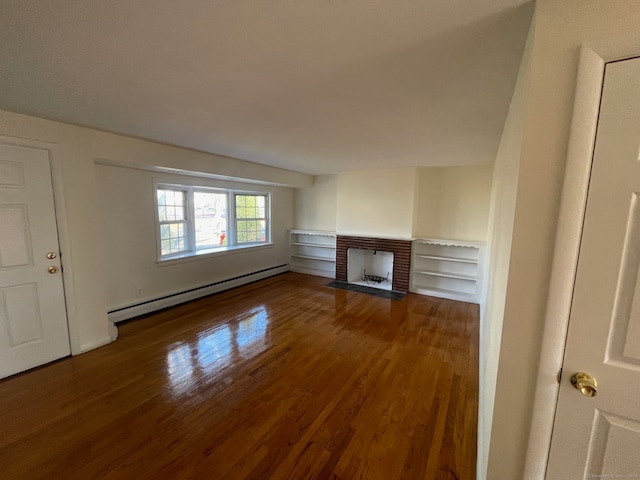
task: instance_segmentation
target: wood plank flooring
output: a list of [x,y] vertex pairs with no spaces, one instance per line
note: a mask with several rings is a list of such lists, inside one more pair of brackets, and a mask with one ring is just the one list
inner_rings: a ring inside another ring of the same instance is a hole
[[475,479],[478,378],[478,308],[474,305],[410,294],[402,300],[389,300],[327,287],[328,279],[288,273],[119,325],[120,339],[111,345],[0,381],[0,479],[343,479]]

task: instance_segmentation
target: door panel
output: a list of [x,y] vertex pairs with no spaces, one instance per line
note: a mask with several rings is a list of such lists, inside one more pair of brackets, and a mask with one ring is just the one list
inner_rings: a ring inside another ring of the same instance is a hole
[[[65,306],[49,158],[47,150],[0,144],[0,378],[4,377],[65,356],[70,353],[66,312]],[[50,252],[56,255],[52,260],[47,257]],[[51,274],[48,267],[54,267]]]
[[4,205],[0,207],[0,223],[3,227],[3,232],[0,238],[0,269],[33,265],[33,257],[31,249],[31,241],[29,231],[29,221],[27,205]]
[[615,299],[611,333],[607,350],[607,364],[615,363],[628,368],[637,369],[640,364],[640,322],[640,283],[638,279],[640,272],[640,247],[640,200],[637,192],[633,192],[631,196],[627,232],[624,244],[620,272],[620,278]]
[[24,175],[21,163],[2,160],[0,160],[0,186],[5,187],[15,187],[24,188]]
[[[606,65],[600,113],[571,313],[559,396],[547,474],[547,479],[630,478],[640,474],[640,401],[640,284],[640,161],[640,58]],[[588,398],[570,384],[571,376],[577,372],[587,372],[598,382],[596,396]]]
[[42,324],[42,320],[39,309],[39,303],[37,287],[35,283],[24,285],[18,285],[0,290],[0,304],[3,308],[0,312],[0,321],[8,326],[9,335],[8,338],[10,348],[32,341],[41,340],[43,336]]
[[640,443],[640,423],[630,419],[619,417],[614,414],[597,410],[594,425],[590,442],[591,446],[587,462],[587,471],[592,476],[587,478],[638,478],[633,476],[636,472],[640,472],[640,457],[638,457],[638,447]]

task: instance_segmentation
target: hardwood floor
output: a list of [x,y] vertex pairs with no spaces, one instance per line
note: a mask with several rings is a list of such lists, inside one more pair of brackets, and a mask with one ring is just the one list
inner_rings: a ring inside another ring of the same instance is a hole
[[111,345],[0,381],[0,478],[5,479],[292,479],[475,479],[478,378],[478,307],[474,305],[410,294],[399,302],[327,287],[328,279],[288,273],[119,325],[120,339]]

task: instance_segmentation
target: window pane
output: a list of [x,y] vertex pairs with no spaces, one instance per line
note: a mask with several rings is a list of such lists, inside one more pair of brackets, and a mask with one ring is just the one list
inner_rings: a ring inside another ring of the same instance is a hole
[[183,206],[177,205],[179,206],[175,206],[171,207],[172,211],[172,216],[171,220],[184,220],[186,215],[185,214],[185,207]]
[[235,195],[236,203],[236,218],[247,218],[248,214],[249,207],[248,196],[244,195]]
[[162,240],[161,245],[161,255],[166,255],[170,253],[171,253],[171,241],[168,239],[164,240]]
[[196,249],[212,248],[220,246],[226,245],[226,225],[227,194],[210,192],[194,191],[194,210],[196,241]]
[[267,225],[266,220],[260,220],[258,223],[259,232],[260,236],[259,241],[263,242],[267,242],[266,233],[266,227]]
[[246,243],[253,243],[266,242],[266,209],[267,199],[266,195],[252,195],[238,194],[235,196],[236,202],[236,221],[237,241],[239,244]]
[[241,195],[239,194],[235,196],[236,202],[236,218],[265,218],[266,196],[264,195]]
[[237,219],[237,231],[238,243],[247,243],[266,242],[266,220],[245,220]]
[[180,190],[158,189],[157,193],[158,201],[158,212],[160,221],[184,220],[186,217],[186,192]]
[[168,224],[160,225],[161,255],[167,255],[187,250],[187,241],[185,233],[185,225],[181,223],[172,223]]

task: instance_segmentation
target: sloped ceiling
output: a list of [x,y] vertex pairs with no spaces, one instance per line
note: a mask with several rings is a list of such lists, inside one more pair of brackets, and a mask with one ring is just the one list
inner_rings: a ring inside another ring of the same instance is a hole
[[517,0],[98,0],[0,0],[0,108],[319,175],[366,168],[487,164],[493,162],[513,90],[532,12],[532,4]]

